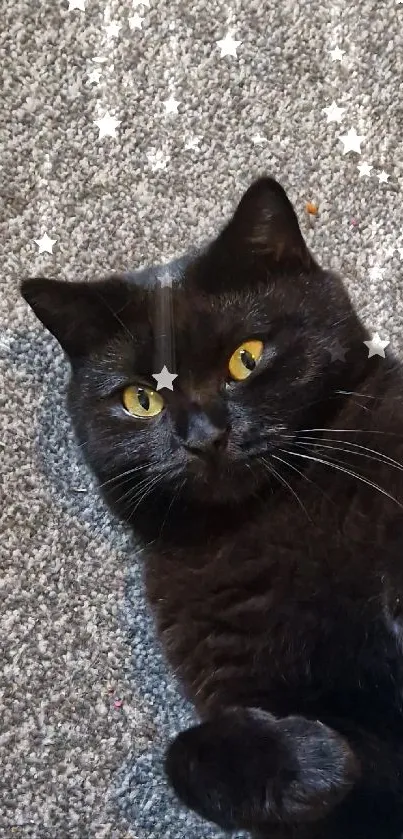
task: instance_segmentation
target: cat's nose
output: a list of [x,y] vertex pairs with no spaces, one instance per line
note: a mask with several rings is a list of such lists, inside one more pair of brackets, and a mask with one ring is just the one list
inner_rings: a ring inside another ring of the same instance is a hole
[[196,435],[192,435],[185,441],[185,448],[192,453],[201,456],[211,454],[223,450],[227,445],[229,433],[228,429],[224,429],[214,428],[204,433],[200,433]]

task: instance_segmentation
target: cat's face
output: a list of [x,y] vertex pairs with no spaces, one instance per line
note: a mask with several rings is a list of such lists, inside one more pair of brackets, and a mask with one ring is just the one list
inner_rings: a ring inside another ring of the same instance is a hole
[[[327,394],[328,382],[332,375],[330,349],[336,339],[347,346],[356,322],[340,280],[319,268],[304,244],[295,215],[281,187],[270,179],[262,179],[249,188],[230,223],[210,246],[166,266],[86,285],[38,279],[25,282],[22,292],[42,322],[55,335],[70,357],[73,372],[70,393],[70,406],[76,431],[90,464],[102,483],[107,481],[129,511],[142,496],[162,488],[172,494],[184,488],[195,498],[211,502],[238,500],[254,493],[276,465],[282,448],[290,444],[296,431]],[[175,377],[170,390],[166,387],[157,392],[153,373],[159,373],[164,363]]]

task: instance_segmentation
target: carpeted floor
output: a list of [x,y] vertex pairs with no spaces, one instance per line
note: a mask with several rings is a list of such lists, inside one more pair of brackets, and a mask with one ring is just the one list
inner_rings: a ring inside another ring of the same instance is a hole
[[[309,0],[209,0],[153,0],[130,2],[18,0],[2,6],[0,143],[1,309],[0,313],[1,491],[1,633],[3,673],[0,680],[0,837],[24,839],[194,839],[221,835],[182,810],[166,789],[160,766],[161,749],[168,736],[191,718],[161,660],[143,599],[139,556],[129,546],[127,535],[106,513],[75,448],[64,406],[63,392],[68,371],[59,347],[41,328],[17,293],[21,277],[35,274],[86,279],[168,258],[214,231],[254,176],[266,171],[275,174],[289,190],[310,243],[319,258],[343,272],[368,326],[402,350],[403,180],[403,4],[390,0]],[[360,151],[343,152],[350,129],[362,137]],[[114,136],[99,136],[115,123],[94,124],[107,113],[118,121]],[[307,215],[306,201],[319,206],[317,217]]]

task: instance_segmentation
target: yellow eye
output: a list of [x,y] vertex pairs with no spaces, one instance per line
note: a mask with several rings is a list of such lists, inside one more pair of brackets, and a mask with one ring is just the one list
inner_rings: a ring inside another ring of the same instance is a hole
[[126,410],[133,416],[141,418],[151,418],[156,416],[162,411],[164,404],[162,397],[155,391],[137,386],[129,386],[124,389],[122,397],[123,404]]
[[249,377],[257,365],[263,353],[263,343],[259,340],[253,340],[245,342],[238,347],[229,360],[229,371],[232,378],[237,381],[241,381]]

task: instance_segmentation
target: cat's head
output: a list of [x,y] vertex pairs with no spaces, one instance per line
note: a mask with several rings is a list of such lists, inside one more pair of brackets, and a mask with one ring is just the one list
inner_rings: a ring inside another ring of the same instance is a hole
[[[271,178],[261,178],[248,189],[229,222],[212,243],[167,265],[91,283],[72,283],[36,278],[23,282],[22,292],[40,320],[57,339],[71,360],[72,372],[69,401],[75,429],[91,467],[122,510],[132,511],[143,495],[162,492],[170,496],[179,491],[206,502],[238,501],[254,493],[269,477],[269,470],[281,464],[271,456],[288,448],[296,431],[315,417],[318,423],[345,365],[332,359],[331,351],[337,341],[347,348],[363,335],[343,285],[335,275],[318,267],[304,242],[295,213],[282,187]],[[165,364],[175,376],[171,390],[165,387],[157,392],[155,375]]]

